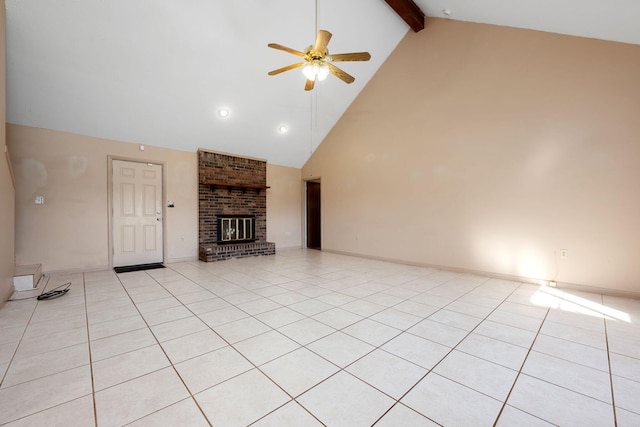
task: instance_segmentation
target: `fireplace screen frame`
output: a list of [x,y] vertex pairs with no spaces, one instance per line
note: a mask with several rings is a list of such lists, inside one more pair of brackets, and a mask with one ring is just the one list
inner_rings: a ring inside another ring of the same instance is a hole
[[217,244],[223,244],[246,243],[255,242],[255,215],[245,214],[222,214],[217,216]]

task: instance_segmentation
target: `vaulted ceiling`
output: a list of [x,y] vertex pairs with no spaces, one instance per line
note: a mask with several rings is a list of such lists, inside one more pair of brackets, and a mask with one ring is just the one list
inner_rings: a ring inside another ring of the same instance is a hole
[[[419,8],[426,16],[426,32],[431,17],[504,25],[628,43],[640,44],[640,3],[636,0],[524,0],[516,2],[509,0],[317,0],[299,0],[108,0],[7,0],[7,122],[137,143],[194,151],[199,147],[267,159],[270,163],[299,167],[304,163],[408,31],[411,18],[393,8]],[[369,62],[340,63],[340,67],[357,78],[350,86],[332,76],[317,84],[313,92],[304,91],[305,78],[297,69],[272,77],[266,72],[298,61],[295,56],[266,47],[272,41],[301,51],[315,41],[316,25],[333,33],[329,46],[330,53],[370,51],[372,58]],[[218,110],[228,108],[228,118],[219,117]],[[287,132],[278,132],[283,125]]]

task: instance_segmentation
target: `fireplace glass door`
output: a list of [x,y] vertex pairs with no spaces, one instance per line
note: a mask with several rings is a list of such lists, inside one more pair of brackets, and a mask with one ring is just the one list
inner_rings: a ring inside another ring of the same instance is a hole
[[255,217],[248,215],[244,216],[220,215],[218,218],[218,243],[226,243],[251,242],[255,241]]

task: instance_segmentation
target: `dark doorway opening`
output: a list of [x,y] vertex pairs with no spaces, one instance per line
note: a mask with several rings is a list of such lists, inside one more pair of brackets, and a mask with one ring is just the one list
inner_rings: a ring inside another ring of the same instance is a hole
[[306,200],[307,222],[307,248],[321,250],[321,194],[320,183],[308,181],[306,184]]

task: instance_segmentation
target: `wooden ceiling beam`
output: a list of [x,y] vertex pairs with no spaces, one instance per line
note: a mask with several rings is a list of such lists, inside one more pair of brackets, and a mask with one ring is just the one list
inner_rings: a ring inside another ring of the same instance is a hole
[[424,24],[425,16],[419,7],[415,4],[413,0],[386,0],[384,1],[410,26],[414,32],[418,32],[424,28]]

